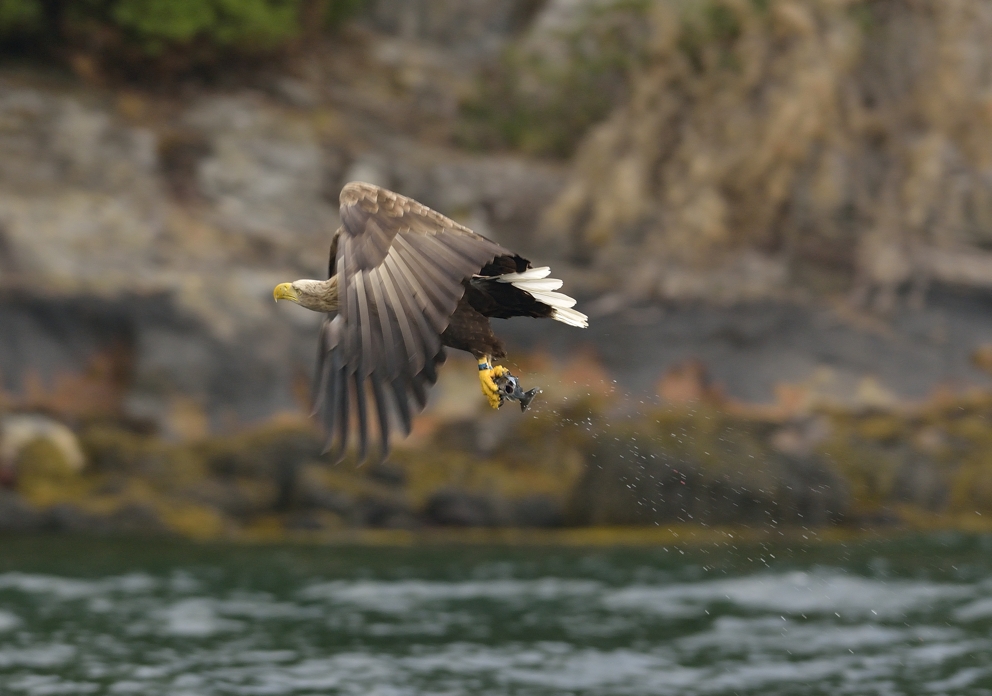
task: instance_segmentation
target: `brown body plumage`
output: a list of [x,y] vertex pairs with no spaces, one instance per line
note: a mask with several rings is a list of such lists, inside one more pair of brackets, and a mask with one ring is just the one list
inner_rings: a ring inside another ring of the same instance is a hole
[[427,389],[437,380],[437,367],[445,360],[444,346],[471,352],[479,361],[483,389],[494,406],[493,376],[505,372],[490,362],[506,356],[502,342],[494,335],[489,319],[522,316],[554,318],[576,326],[585,326],[585,316],[571,308],[575,301],[555,291],[562,282],[548,278],[549,268],[532,269],[530,262],[415,201],[370,184],[350,183],[340,192],[342,226],[335,232],[330,251],[328,281],[303,280],[279,285],[274,292],[276,299],[290,299],[312,310],[329,313],[321,329],[315,388],[315,413],[319,413],[334,451],[341,457],[346,449],[352,414],[356,417],[360,459],[366,457],[370,404],[376,414],[383,452],[388,451],[390,424],[394,418],[407,434],[411,424],[411,401],[417,410],[425,406]]

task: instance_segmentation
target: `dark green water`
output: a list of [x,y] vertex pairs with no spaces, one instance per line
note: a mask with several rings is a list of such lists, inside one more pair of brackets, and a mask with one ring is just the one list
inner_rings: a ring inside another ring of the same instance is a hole
[[691,548],[602,550],[454,547],[388,548],[206,546],[157,541],[124,541],[53,538],[0,538],[0,694],[280,695],[549,694],[617,695],[772,694],[992,694],[992,538],[945,535],[849,544],[715,546]]

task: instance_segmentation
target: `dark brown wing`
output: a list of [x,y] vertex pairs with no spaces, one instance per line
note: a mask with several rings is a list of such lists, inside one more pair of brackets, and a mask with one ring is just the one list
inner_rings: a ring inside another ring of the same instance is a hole
[[391,410],[408,435],[411,423],[410,396],[418,410],[426,404],[426,390],[437,380],[436,367],[445,360],[440,338],[465,289],[462,283],[497,256],[508,254],[507,250],[413,200],[367,183],[348,183],[340,194],[342,227],[335,238],[334,262],[341,304],[339,314],[324,324],[318,361],[316,410],[320,412],[329,437],[328,443],[338,457],[343,456],[347,443],[352,399],[357,413],[360,460],[366,456],[368,426],[366,385],[370,387],[381,434],[383,455],[387,452]]

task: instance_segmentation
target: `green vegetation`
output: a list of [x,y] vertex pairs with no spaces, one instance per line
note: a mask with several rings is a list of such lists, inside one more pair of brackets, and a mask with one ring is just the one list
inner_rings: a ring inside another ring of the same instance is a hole
[[25,448],[18,461],[18,491],[39,512],[67,505],[93,524],[110,525],[127,510],[142,506],[160,529],[187,536],[280,539],[304,530],[318,536],[370,528],[415,529],[422,525],[573,527],[716,525],[754,528],[875,528],[879,526],[983,528],[992,509],[992,396],[979,394],[936,401],[911,411],[828,407],[792,414],[708,402],[648,408],[637,416],[617,418],[607,397],[581,398],[521,420],[493,446],[479,449],[477,424],[470,421],[441,422],[414,447],[398,447],[387,464],[356,467],[353,459],[332,467],[321,457],[322,438],[305,423],[273,425],[236,435],[178,444],[108,425],[87,426],[79,433],[88,464],[81,474],[69,469],[58,451],[42,440]]
[[[682,24],[677,45],[697,73],[702,73],[713,64],[721,68],[739,68],[740,64],[734,53],[734,46],[742,31],[742,18],[739,13],[744,12],[743,9],[723,0],[715,0],[708,2],[690,5],[689,9],[683,13]],[[755,9],[762,14],[767,10],[767,5],[755,2]]]
[[0,5],[0,36],[21,32],[30,32],[37,31],[42,26],[43,14],[43,8],[40,0],[4,0]]
[[38,54],[58,57],[87,55],[106,65],[121,57],[134,58],[146,66],[179,70],[193,66],[205,66],[230,53],[245,56],[271,53],[287,47],[315,29],[331,29],[361,7],[362,0],[4,0],[0,4],[0,36],[5,53]]
[[119,0],[110,7],[110,15],[117,26],[126,31],[151,55],[161,52],[167,45],[188,43],[199,37],[207,37],[219,46],[256,44],[265,48],[273,47],[295,36],[298,31],[299,3],[292,0]]
[[[650,16],[653,0],[621,0],[592,7],[574,29],[546,39],[553,45],[530,46],[527,36],[506,51],[498,65],[482,77],[474,94],[463,102],[461,130],[456,138],[462,146],[481,149],[516,149],[530,154],[569,157],[590,127],[601,121],[619,105],[627,101],[633,73],[649,64],[651,34],[658,19]],[[679,24],[677,46],[698,74],[714,68],[740,70],[741,62],[735,52],[746,17],[752,14],[767,15],[769,0],[752,0],[753,11],[727,0],[707,0],[682,4],[675,17]]]
[[588,128],[603,119],[626,98],[631,70],[645,62],[649,29],[646,13],[650,3],[644,0],[626,0],[590,10],[578,27],[555,38],[557,45],[553,48],[518,45],[507,50],[497,66],[482,77],[476,92],[462,104],[462,128],[457,138],[461,145],[481,149],[515,149],[532,154],[568,157]]

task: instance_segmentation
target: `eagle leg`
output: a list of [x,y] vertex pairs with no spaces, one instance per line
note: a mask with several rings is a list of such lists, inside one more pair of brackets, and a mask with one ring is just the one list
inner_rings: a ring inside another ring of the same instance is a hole
[[497,409],[502,405],[502,397],[498,388],[495,382],[495,378],[502,376],[506,371],[505,367],[497,365],[493,366],[491,356],[486,355],[480,358],[478,364],[479,374],[482,390],[492,408]]

